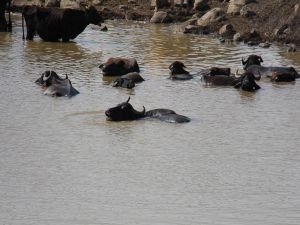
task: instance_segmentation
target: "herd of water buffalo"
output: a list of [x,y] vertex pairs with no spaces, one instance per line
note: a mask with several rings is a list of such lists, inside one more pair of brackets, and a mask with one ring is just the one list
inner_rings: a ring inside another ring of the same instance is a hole
[[[25,38],[24,29],[24,21],[25,19],[27,32],[26,39],[32,40],[36,33],[45,41],[57,41],[61,40],[65,42],[75,38],[85,29],[88,24],[95,24],[99,25],[104,21],[94,7],[85,8],[85,10],[65,9],[52,8],[33,6],[24,6],[22,15],[23,38]],[[201,75],[201,80],[205,85],[216,86],[231,86],[237,89],[254,92],[261,88],[256,82],[263,77],[273,82],[291,82],[300,77],[296,70],[292,67],[272,67],[262,66],[263,59],[259,56],[255,55],[250,55],[246,60],[242,59],[244,70],[243,74],[233,74],[230,68],[213,67],[202,71],[197,75]],[[140,70],[136,59],[116,58],[111,58],[99,66],[102,71],[103,76],[116,76],[117,78],[112,82],[112,86],[117,87],[121,87],[130,89],[135,87],[136,83],[143,82],[143,77],[139,74]],[[144,110],[140,112],[136,111],[129,102],[130,98],[127,101],[109,109],[105,113],[108,119],[114,121],[133,120],[145,117],[157,118],[164,121],[181,123],[191,121],[188,117],[177,114],[172,110],[168,109],[156,109],[148,111]],[[68,77],[63,78],[53,71],[45,71],[36,82],[38,84],[45,88],[45,94],[53,96],[66,96],[71,97],[79,93],[73,86]],[[196,76],[187,71],[183,62],[175,61],[169,67],[171,80],[187,80],[192,79]]]
[[[214,86],[230,86],[243,91],[255,92],[261,87],[255,82],[258,81],[263,77],[273,82],[291,82],[300,77],[296,70],[292,67],[270,67],[262,66],[263,59],[259,56],[255,55],[250,55],[246,60],[242,59],[244,70],[243,74],[232,74],[230,68],[213,67],[209,69],[202,70],[198,75],[201,75],[201,80],[205,85]],[[140,74],[140,69],[136,59],[128,58],[110,58],[98,67],[102,70],[103,76],[114,76],[117,78],[112,82],[112,86],[126,88],[130,89],[134,87],[136,83],[145,81]],[[148,111],[144,110],[140,112],[135,110],[129,102],[130,98],[125,102],[121,103],[116,106],[106,110],[105,114],[109,120],[115,121],[134,120],[145,117],[157,118],[163,121],[170,122],[182,123],[191,121],[188,117],[175,113],[173,110],[160,108]],[[73,86],[68,77],[63,78],[53,71],[45,71],[35,82],[45,88],[45,94],[53,96],[66,96],[71,97],[79,93]],[[175,61],[169,66],[170,74],[169,78],[173,80],[188,80],[195,77],[187,71],[183,62]]]

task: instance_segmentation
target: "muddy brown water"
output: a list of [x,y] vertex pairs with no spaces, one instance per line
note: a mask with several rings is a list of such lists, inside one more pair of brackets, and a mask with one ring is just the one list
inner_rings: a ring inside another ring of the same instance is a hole
[[[21,23],[18,16],[12,34],[0,33],[0,190],[0,225],[82,225],[87,224],[116,225],[262,225],[299,225],[300,216],[300,81],[288,84],[273,84],[265,80],[258,82],[262,89],[255,93],[247,93],[230,88],[204,87],[199,76],[189,81],[172,81],[168,79],[168,65],[175,60],[182,60],[193,74],[212,66],[228,66],[235,70],[241,67],[241,57],[256,53],[263,57],[265,65],[292,65],[300,72],[300,53],[286,54],[284,48],[273,45],[268,49],[247,46],[243,44],[220,44],[218,40],[194,35],[182,35],[178,25],[156,25],[118,21],[107,21],[109,32],[102,32],[90,25],[73,43],[46,43],[37,38],[33,41],[22,41]],[[108,122],[104,114],[106,109],[126,100],[131,95],[131,103],[137,110],[163,107],[172,109],[191,118],[191,122],[186,124],[173,124],[147,119],[130,122]],[[98,66],[102,61],[114,56],[135,57],[140,64],[141,74],[146,81],[129,90],[111,87],[109,78],[103,78]],[[80,94],[73,98],[55,98],[44,96],[42,91],[34,82],[44,70],[54,70],[61,75],[67,74]]]

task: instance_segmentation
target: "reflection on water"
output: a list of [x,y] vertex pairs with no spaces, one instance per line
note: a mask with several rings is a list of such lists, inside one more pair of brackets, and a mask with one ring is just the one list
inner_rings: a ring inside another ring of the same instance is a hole
[[[288,84],[273,84],[263,79],[258,83],[262,88],[256,93],[243,92],[232,88],[206,87],[198,76],[191,80],[182,82],[169,80],[168,66],[175,60],[181,60],[194,75],[202,69],[214,66],[230,66],[233,71],[241,67],[241,58],[254,53],[262,56],[265,65],[291,65],[300,71],[300,58],[298,53],[286,53],[284,48],[273,45],[268,50],[241,44],[220,44],[217,40],[195,35],[182,35],[179,25],[156,25],[145,23],[132,23],[124,21],[107,21],[109,32],[102,32],[88,27],[73,43],[53,43],[43,42],[37,37],[32,41],[22,41],[21,21],[17,15],[13,34],[0,33],[0,107],[1,111],[0,124],[0,223],[16,225],[54,224],[58,225],[93,224],[131,224],[148,225],[171,224],[208,225],[257,224],[299,224],[300,218],[299,134],[300,94],[298,81]],[[133,107],[137,109],[169,108],[192,119],[188,124],[171,124],[149,119],[127,122],[108,122],[104,114],[105,110],[127,100],[130,95]],[[112,77],[103,77],[98,66],[109,57],[136,57],[146,81],[129,90],[111,87]],[[41,73],[51,69],[61,75],[68,74],[75,88],[81,93],[73,98],[53,98],[44,96],[40,88],[33,83]]]

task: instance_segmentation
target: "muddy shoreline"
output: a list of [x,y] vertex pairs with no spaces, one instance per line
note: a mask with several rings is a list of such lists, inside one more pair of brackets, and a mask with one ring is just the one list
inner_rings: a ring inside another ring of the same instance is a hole
[[[33,4],[44,6],[51,6],[65,8],[69,7],[76,8],[81,8],[86,6],[86,4],[95,6],[102,15],[104,19],[120,19],[146,21],[162,23],[182,23],[182,32],[202,35],[205,34],[213,34],[218,36],[222,42],[229,41],[243,41],[251,45],[257,45],[261,44],[261,47],[269,47],[268,43],[275,42],[290,45],[289,51],[295,51],[295,47],[300,45],[300,9],[298,0],[280,0],[276,1],[270,0],[259,1],[247,0],[237,0],[223,1],[217,0],[199,1],[203,5],[197,6],[195,2],[191,6],[183,5],[164,5],[154,8],[153,1],[145,0],[104,0],[82,1],[58,0],[38,1],[18,0],[12,2],[13,11],[21,11],[23,6]],[[215,9],[219,9],[218,13],[222,15],[213,22],[206,23],[198,22],[208,13]],[[158,13],[160,19],[153,19]]]

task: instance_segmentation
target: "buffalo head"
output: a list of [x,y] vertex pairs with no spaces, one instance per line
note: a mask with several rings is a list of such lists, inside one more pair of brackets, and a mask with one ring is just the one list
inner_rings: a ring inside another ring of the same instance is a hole
[[[57,83],[57,81],[60,81],[65,80],[59,76],[56,72],[52,71],[44,71],[46,72],[42,73],[41,77],[36,80],[35,83],[44,87],[50,87],[48,86],[55,84],[53,83]],[[68,78],[66,75],[66,79]]]
[[105,22],[104,21],[100,14],[98,12],[95,8],[96,7],[91,6],[87,8],[86,8],[85,12],[87,21],[88,21],[88,23],[97,25],[101,26],[101,23]]
[[238,77],[238,81],[236,83],[234,87],[237,88],[239,88],[245,91],[255,91],[261,88],[260,87],[255,81],[259,81],[261,77],[260,73],[258,77],[256,77],[253,73],[249,72],[245,72],[240,76]]
[[246,60],[246,62],[242,56],[242,63],[244,67],[244,69],[245,69],[250,66],[253,65],[261,65],[262,61],[263,63],[263,58],[262,60],[261,56],[255,55],[250,55]]
[[178,74],[188,74],[190,73],[183,68],[186,68],[186,66],[184,65],[185,64],[179,61],[174,61],[169,67],[171,75]]
[[44,93],[45,94],[47,95],[60,97],[61,96],[66,96],[71,97],[76,95],[80,93],[72,86],[72,84],[70,80],[69,80],[67,74],[65,78],[62,78],[55,73],[57,72],[51,71],[46,71],[34,82],[40,85],[46,89]]
[[141,112],[136,111],[130,103],[129,104],[130,96],[127,101],[117,105],[117,106],[110,108],[104,112],[106,113],[105,114],[108,118],[108,120],[117,121],[125,121],[134,120],[145,117],[145,108],[143,105],[143,111]]

